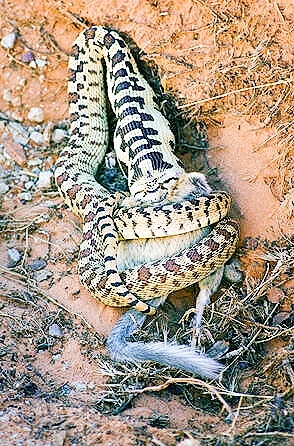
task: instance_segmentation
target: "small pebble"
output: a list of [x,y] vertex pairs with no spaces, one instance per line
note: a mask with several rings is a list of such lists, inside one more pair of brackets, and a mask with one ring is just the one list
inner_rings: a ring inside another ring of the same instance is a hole
[[44,118],[44,113],[42,108],[38,107],[32,107],[29,112],[28,115],[28,119],[33,122],[37,122],[39,123],[43,122]]
[[105,155],[105,164],[106,168],[111,169],[113,169],[116,165],[116,156],[114,152],[111,152]]
[[38,271],[43,269],[47,266],[47,262],[43,259],[41,258],[39,258],[34,260],[29,264],[28,265],[29,269],[33,271]]
[[229,424],[232,423],[237,416],[237,412],[236,411],[232,411],[231,413],[226,416],[225,421],[225,422]]
[[70,386],[67,384],[65,384],[61,386],[60,391],[61,395],[66,395],[70,394],[72,390]]
[[18,86],[23,87],[27,84],[27,79],[23,77],[19,78],[18,79]]
[[41,69],[45,67],[47,63],[47,61],[43,59],[35,59],[31,61],[30,60],[29,66],[32,68],[39,68]]
[[15,248],[11,248],[7,250],[8,262],[8,267],[13,267],[17,265],[21,259],[22,257],[21,253]]
[[29,137],[24,134],[15,132],[12,133],[13,140],[16,144],[20,144],[24,146],[27,145],[28,141],[29,141]]
[[42,171],[39,173],[39,177],[36,185],[38,188],[43,189],[50,188],[53,177],[53,172],[50,170],[46,171]]
[[82,382],[76,381],[77,382],[73,382],[72,385],[75,390],[79,392],[83,392],[83,391],[87,390],[87,384]]
[[19,107],[21,104],[21,100],[20,96],[14,96],[16,97],[12,97],[11,101],[11,105],[14,107]]
[[62,129],[56,128],[58,129],[55,129],[52,135],[52,138],[53,142],[58,143],[62,141],[67,135],[66,131]]
[[65,372],[69,368],[71,364],[71,360],[63,360],[62,363],[62,371]]
[[21,105],[21,98],[18,96],[13,96],[10,89],[3,89],[3,100],[11,104],[12,106],[17,107]]
[[30,190],[34,185],[34,181],[30,180],[26,182],[25,181],[24,187],[25,185],[26,190]]
[[11,122],[10,124],[9,122],[8,128],[12,136],[14,142],[20,144],[25,145],[28,143],[29,139],[29,135],[27,131],[25,130],[21,124],[13,122]]
[[23,201],[27,202],[32,200],[32,194],[29,192],[22,192],[18,194],[18,198],[22,201]]
[[55,207],[56,205],[53,201],[49,200],[45,200],[47,201],[43,202],[43,205],[48,208],[50,209]]
[[33,159],[29,160],[28,159],[27,165],[32,168],[32,173],[39,175],[40,171],[40,168],[34,166],[38,166],[43,163],[42,159],[38,158]]
[[23,174],[19,177],[19,181],[22,183],[25,183],[29,181],[29,179],[30,179],[28,175]]
[[10,102],[12,97],[11,94],[11,90],[6,88],[4,88],[3,91],[2,96],[4,101],[6,102]]
[[1,42],[1,46],[6,49],[12,49],[14,46],[16,39],[16,33],[9,33],[2,38]]
[[0,192],[1,196],[3,193],[3,195],[9,191],[9,186],[5,183],[4,182],[0,182]]
[[43,134],[39,132],[35,131],[33,131],[30,135],[30,140],[31,140],[38,145],[42,145],[43,143]]
[[51,140],[52,136],[52,133],[55,126],[55,123],[51,121],[50,123],[49,121],[45,128],[43,135],[44,137],[44,141],[45,145],[50,145]]
[[58,324],[54,323],[53,324],[49,326],[49,335],[55,337],[60,338],[64,336],[64,332],[63,331]]
[[24,53],[21,59],[22,62],[25,63],[29,63],[33,61],[34,59],[34,54],[32,52],[28,51],[29,52]]
[[281,312],[277,314],[273,317],[272,323],[272,327],[273,326],[275,327],[279,325],[290,317],[290,313],[288,312]]
[[199,441],[196,439],[185,438],[184,440],[180,441],[180,443],[178,443],[178,446],[201,446]]
[[67,435],[67,431],[66,430],[62,430],[58,431],[58,430],[53,432],[52,438],[52,442],[45,444],[44,445],[44,446],[48,446],[53,444],[55,446],[63,446],[65,443]]
[[37,282],[40,282],[46,280],[52,276],[54,274],[49,270],[44,269],[40,271],[35,271],[34,273],[34,277]]
[[17,112],[13,111],[11,111],[10,116],[10,118],[16,121],[23,122],[23,119],[22,115]]
[[245,370],[249,368],[249,364],[245,361],[240,361],[239,363],[239,367],[241,370]]
[[47,65],[48,62],[46,60],[42,59],[37,59],[35,60],[37,67],[42,69],[43,68]]

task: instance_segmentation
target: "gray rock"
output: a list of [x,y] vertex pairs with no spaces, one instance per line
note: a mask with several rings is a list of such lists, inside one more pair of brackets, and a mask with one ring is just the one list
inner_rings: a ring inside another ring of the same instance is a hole
[[28,119],[33,122],[37,122],[39,123],[43,122],[44,118],[44,113],[42,108],[38,107],[31,107],[28,114]]
[[53,274],[50,270],[44,269],[40,271],[35,271],[34,273],[34,277],[37,282],[40,282],[46,280],[52,276]]
[[54,323],[53,324],[49,326],[49,335],[55,337],[60,338],[64,336],[64,332],[60,327],[58,324]]
[[30,135],[30,140],[31,140],[37,144],[40,145],[44,144],[43,143],[43,134],[37,131],[33,131]]
[[31,170],[33,174],[39,175],[40,171],[40,168],[38,166],[43,163],[42,159],[38,158],[30,160],[28,160],[27,165],[32,168]]
[[[65,384],[61,386],[60,391],[61,395],[69,395],[72,391],[71,387],[67,384]],[[72,442],[71,444],[73,444]]]
[[28,181],[26,181],[24,185],[27,190],[30,190],[34,185],[34,181],[30,180]]
[[19,181],[23,183],[25,183],[29,181],[30,179],[28,175],[22,174],[21,174],[19,178]]
[[22,257],[21,253],[15,248],[9,248],[7,252],[8,260],[8,267],[13,267],[17,265],[21,259]]
[[24,146],[28,143],[29,139],[25,134],[21,134],[16,132],[13,132],[12,137],[13,135],[13,141],[18,144],[20,144]]
[[43,204],[45,207],[50,209],[55,207],[56,205],[53,201],[49,200],[47,200],[43,202]]
[[53,172],[50,170],[46,170],[48,171],[42,171],[39,173],[39,177],[37,182],[36,185],[38,188],[43,189],[50,188],[53,177]]
[[1,196],[3,193],[3,195],[9,191],[9,186],[5,183],[4,182],[0,182],[0,192]]
[[22,201],[31,201],[32,199],[32,194],[29,192],[22,192],[18,194],[19,199]]
[[3,100],[9,103],[15,107],[17,107],[21,105],[21,100],[20,96],[13,96],[10,89],[3,89]]
[[43,69],[47,64],[48,62],[46,60],[42,59],[35,59],[33,60],[29,63],[29,66],[34,69],[37,68]]
[[40,159],[36,160],[38,161],[38,164],[33,165],[36,166],[32,168],[32,173],[36,175],[39,175],[41,170],[40,169],[38,166],[40,164],[42,164],[42,160]]
[[12,97],[11,94],[11,90],[6,88],[4,88],[3,91],[2,96],[4,101],[6,102],[10,102]]
[[71,383],[73,384],[72,385],[74,389],[78,392],[82,392],[87,390],[87,384],[82,382],[76,381]]
[[33,260],[30,264],[28,264],[29,269],[33,271],[38,271],[43,269],[47,266],[47,262],[43,259],[41,258]]
[[8,126],[8,128],[12,136],[14,142],[22,145],[26,145],[28,143],[29,139],[29,135],[28,133],[21,124],[14,122],[10,122]]
[[47,65],[48,62],[46,61],[48,60],[42,59],[37,58],[35,61],[37,67],[42,69],[43,68]]
[[63,360],[62,363],[62,371],[64,372],[69,368],[71,364],[71,360]]
[[66,131],[62,129],[56,128],[53,133],[52,136],[52,138],[53,142],[58,143],[62,141],[67,135]]
[[1,42],[1,46],[6,49],[12,49],[14,46],[16,39],[16,33],[9,33],[2,38]]

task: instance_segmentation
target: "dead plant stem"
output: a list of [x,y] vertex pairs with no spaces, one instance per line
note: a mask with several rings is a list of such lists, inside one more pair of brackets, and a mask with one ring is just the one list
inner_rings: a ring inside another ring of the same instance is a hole
[[193,378],[169,378],[162,384],[155,386],[148,386],[142,389],[137,389],[129,391],[132,393],[136,393],[153,392],[157,392],[162,390],[166,388],[172,384],[190,384],[198,386],[207,388],[208,391],[216,396],[223,405],[223,406],[230,415],[232,413],[232,409],[216,389],[216,388],[202,380]]
[[80,314],[71,310],[46,293],[40,288],[34,284],[32,280],[22,275],[22,274],[11,271],[7,268],[2,265],[0,265],[0,271],[1,271],[5,274],[9,275],[14,280],[23,284],[27,284],[31,289],[40,295],[44,298],[60,308],[70,314],[76,317],[77,317],[85,323],[88,328],[94,329],[94,327]]
[[289,85],[290,81],[290,79],[286,79],[288,80],[281,80],[271,83],[267,83],[258,85],[254,85],[250,87],[246,87],[234,90],[229,91],[220,95],[218,95],[207,98],[182,105],[177,108],[181,109],[185,109],[194,106],[201,105],[205,103],[220,99],[236,94],[252,90],[255,90],[265,88],[273,87],[278,85],[285,84]]

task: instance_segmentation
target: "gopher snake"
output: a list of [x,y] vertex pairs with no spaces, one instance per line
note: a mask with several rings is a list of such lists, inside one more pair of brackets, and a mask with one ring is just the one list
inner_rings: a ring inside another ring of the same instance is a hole
[[[196,172],[187,174],[173,152],[174,138],[167,121],[160,112],[154,100],[154,93],[140,73],[125,43],[117,33],[104,27],[93,27],[80,34],[74,43],[69,63],[69,103],[71,123],[71,135],[68,145],[61,153],[55,167],[56,183],[65,201],[75,213],[83,219],[83,238],[80,249],[79,262],[79,273],[83,284],[92,294],[106,304],[114,306],[130,306],[146,314],[155,312],[145,301],[165,296],[171,292],[201,281],[211,274],[218,271],[234,252],[238,239],[239,227],[235,221],[225,218],[230,204],[230,197],[224,192],[212,192],[203,175]],[[118,160],[126,165],[130,198],[118,193],[111,194],[95,180],[95,174],[105,155],[108,144],[106,89],[109,100],[117,119],[117,124],[114,137],[114,146]],[[106,66],[107,88],[104,81],[104,68],[102,59]]]

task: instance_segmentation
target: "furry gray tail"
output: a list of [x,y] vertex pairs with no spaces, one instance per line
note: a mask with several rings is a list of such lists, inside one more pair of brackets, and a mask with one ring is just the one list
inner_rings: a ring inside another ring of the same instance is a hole
[[176,344],[160,342],[152,342],[148,343],[140,342],[129,342],[127,339],[131,334],[141,328],[146,318],[145,314],[132,309],[125,313],[120,319],[114,327],[107,340],[106,344],[110,355],[112,359],[121,363],[126,362],[138,363],[145,361],[154,361],[169,367],[180,369],[207,378],[217,378],[224,367],[215,360],[204,355],[198,354],[190,347]]

